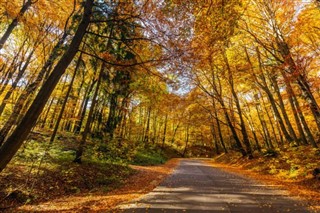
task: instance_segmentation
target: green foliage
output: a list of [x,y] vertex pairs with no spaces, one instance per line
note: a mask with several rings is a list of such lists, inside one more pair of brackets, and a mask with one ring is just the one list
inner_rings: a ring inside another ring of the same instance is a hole
[[269,170],[269,172],[267,173],[272,174],[277,174],[278,172],[278,171],[275,165],[270,165]]
[[20,150],[20,152],[18,152],[17,157],[24,159],[35,160],[39,159],[45,150],[45,146],[44,145],[33,140],[31,140],[24,144],[23,149]]
[[137,165],[145,165],[143,166],[149,165],[153,165],[162,164],[166,162],[167,161],[167,157],[163,155],[163,153],[159,151],[151,150],[139,150],[134,157],[132,161],[132,164]]
[[289,178],[296,178],[299,174],[300,176],[299,170],[299,166],[295,165],[293,165],[290,167],[289,174]]
[[278,155],[278,154],[275,150],[271,149],[267,149],[263,154],[264,157],[277,157]]
[[74,160],[75,153],[75,149],[60,148],[62,147],[55,145],[54,145],[50,148],[49,153],[49,155],[53,158],[60,162],[72,162],[73,158]]
[[121,176],[114,174],[113,174],[109,176],[101,176],[96,179],[97,183],[102,186],[109,186],[109,187],[111,186],[116,187],[121,186],[121,185],[123,182],[123,178]]
[[[61,196],[99,190],[106,192],[121,186],[125,180],[135,172],[126,163],[118,162],[111,158],[100,159],[96,155],[91,154],[96,152],[95,147],[89,143],[82,164],[72,163],[75,152],[75,144],[66,143],[58,138],[53,145],[49,146],[48,140],[42,140],[46,142],[40,142],[36,140],[31,140],[27,141],[19,152],[15,159],[15,163],[8,168],[7,172],[3,174],[5,182],[0,183],[0,193],[8,195],[10,199],[18,203],[33,203],[42,198],[44,193],[47,197]],[[16,165],[20,167],[17,169]]]
[[136,149],[134,143],[121,139],[112,139],[114,140],[107,141],[103,143],[101,143],[94,148],[96,153],[95,154],[98,159],[107,160],[113,162],[130,162],[133,157],[136,151]]

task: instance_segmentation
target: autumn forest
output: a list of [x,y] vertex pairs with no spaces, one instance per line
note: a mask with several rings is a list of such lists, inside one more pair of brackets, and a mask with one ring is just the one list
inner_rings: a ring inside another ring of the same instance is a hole
[[[126,164],[140,163],[150,157],[161,163],[172,157],[212,157],[230,153],[250,161],[260,157],[277,157],[279,153],[302,152],[310,154],[314,160],[305,171],[310,171],[320,166],[320,106],[320,2],[315,0],[207,0],[158,0],[62,0],[58,1],[36,0],[0,0],[0,162],[1,180],[22,166],[28,178],[38,176],[54,162],[55,167],[73,165],[90,167],[90,163],[107,164],[114,167],[120,163],[122,169],[128,173]],[[10,197],[15,189],[11,188],[2,193],[0,199]],[[31,200],[29,196],[23,202]]]

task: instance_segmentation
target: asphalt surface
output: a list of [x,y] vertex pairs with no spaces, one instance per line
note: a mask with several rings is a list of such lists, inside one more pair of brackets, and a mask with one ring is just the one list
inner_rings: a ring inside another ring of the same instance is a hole
[[224,212],[265,213],[288,212],[309,212],[303,205],[304,204],[288,196],[285,191],[275,189],[274,187],[263,185],[245,177],[226,172],[208,165],[200,160],[181,160],[179,165],[169,177],[151,192],[134,202],[120,206],[121,211],[126,213],[157,212]]

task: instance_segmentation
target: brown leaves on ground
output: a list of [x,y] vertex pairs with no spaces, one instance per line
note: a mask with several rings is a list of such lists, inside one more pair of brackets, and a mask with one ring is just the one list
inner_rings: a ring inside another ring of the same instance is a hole
[[66,162],[60,165],[51,162],[40,167],[31,168],[28,164],[24,165],[18,161],[17,164],[13,164],[0,174],[0,211],[5,211],[12,212],[14,208],[27,203],[31,204],[42,203],[58,197],[81,193],[97,191],[96,189],[109,190],[120,185],[123,180],[133,174],[133,171],[125,166],[114,164],[106,164],[102,165],[84,162],[82,165]]
[[130,201],[139,197],[154,189],[163,179],[171,173],[178,163],[179,159],[171,159],[165,165],[151,166],[132,166],[137,172],[126,180],[123,186],[110,192],[99,191],[94,193],[80,193],[76,195],[65,196],[35,205],[25,205],[16,209],[16,211],[31,212],[79,212],[98,212],[115,211],[116,206],[121,203]]
[[[286,179],[282,174],[271,174],[266,171],[273,171],[265,169],[270,168],[268,164],[275,159],[270,159],[263,157],[257,157],[251,160],[237,156],[233,153],[229,154],[223,154],[212,160],[207,161],[211,166],[220,168],[226,171],[235,173],[240,174],[245,176],[256,180],[265,184],[269,186],[280,188],[288,191],[289,194],[308,203],[309,205],[309,209],[313,212],[320,212],[320,181],[314,178],[313,178],[311,174],[307,174],[306,176],[298,176],[294,178],[290,178],[289,175]],[[276,161],[278,162],[276,166],[277,166],[280,171],[282,167],[287,167],[287,164],[282,165],[277,161],[281,161],[281,157],[277,157]],[[307,166],[306,162],[303,164],[297,166]],[[311,158],[310,157],[310,161],[317,162]],[[256,168],[258,167],[264,168],[261,170]]]

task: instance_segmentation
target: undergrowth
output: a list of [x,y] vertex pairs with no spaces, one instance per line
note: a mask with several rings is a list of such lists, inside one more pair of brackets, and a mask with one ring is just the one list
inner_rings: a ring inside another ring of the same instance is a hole
[[81,193],[100,191],[105,192],[116,188],[122,185],[127,178],[135,172],[125,163],[121,161],[103,158],[99,158],[92,154],[92,149],[89,145],[88,151],[84,155],[82,164],[72,163],[75,156],[75,147],[77,141],[64,143],[63,139],[57,141],[49,146],[48,137],[40,137],[29,139],[4,171],[0,173],[0,210],[10,208],[14,206],[29,203],[34,203],[67,195]]
[[32,133],[9,165],[0,175],[0,209],[6,209],[12,206],[38,202],[66,195],[99,191],[106,192],[121,186],[135,171],[129,167],[129,164],[142,165],[155,165],[165,163],[171,156],[173,152],[167,156],[164,150],[157,146],[153,145],[146,147],[123,140],[117,139],[107,141],[92,139],[88,140],[82,159],[82,164],[73,163],[76,151],[79,144],[79,139],[73,135],[67,134],[57,135],[56,140],[51,144],[49,143],[50,133],[40,132],[38,133]]
[[227,154],[223,154],[215,158],[216,162],[229,164],[242,167],[263,174],[269,174],[277,177],[283,179],[300,180],[308,178],[313,178],[312,174],[312,170],[320,166],[320,157],[318,153],[320,150],[309,146],[304,146],[294,147],[286,146],[288,147],[278,148],[274,150],[263,150],[262,153],[254,152],[254,159],[250,160],[243,158],[240,154],[235,152],[231,152]]
[[135,165],[142,165],[144,166],[149,165],[153,165],[162,164],[166,162],[168,160],[166,156],[160,151],[155,150],[151,149],[148,150],[139,150],[135,155],[131,163]]
[[307,202],[310,206],[311,212],[319,212],[320,208],[320,199],[319,195],[320,187],[320,180],[313,176],[314,169],[320,167],[320,160],[319,149],[316,149],[310,146],[304,146],[294,147],[286,146],[273,150],[262,150],[262,153],[254,152],[254,158],[249,160],[236,152],[230,152],[227,154],[222,154],[214,158],[215,165],[220,166],[228,171],[239,173],[265,183],[281,187],[289,191],[290,194],[294,196],[298,196]]

